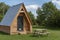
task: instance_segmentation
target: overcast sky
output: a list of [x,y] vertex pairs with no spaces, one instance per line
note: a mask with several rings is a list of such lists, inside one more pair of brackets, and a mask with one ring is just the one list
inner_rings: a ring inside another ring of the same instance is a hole
[[28,11],[32,11],[32,12],[36,17],[36,10],[39,6],[40,7],[45,3],[51,1],[55,4],[53,5],[56,5],[59,10],[60,8],[60,0],[0,0],[0,2],[2,2],[6,3],[6,4],[11,6],[16,5],[20,3],[24,3],[27,10]]

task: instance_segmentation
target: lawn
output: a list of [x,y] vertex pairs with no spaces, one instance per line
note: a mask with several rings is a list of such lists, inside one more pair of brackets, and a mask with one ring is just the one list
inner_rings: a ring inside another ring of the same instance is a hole
[[2,34],[0,31],[0,40],[60,40],[60,30],[53,30],[49,29],[47,30],[51,33],[47,36],[44,36],[34,37],[30,34],[24,35],[10,35]]

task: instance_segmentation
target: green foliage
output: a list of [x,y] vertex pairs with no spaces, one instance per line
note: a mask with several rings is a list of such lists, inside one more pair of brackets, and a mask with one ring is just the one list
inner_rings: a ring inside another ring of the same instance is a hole
[[60,11],[57,11],[48,18],[46,23],[48,24],[46,25],[57,27],[58,26],[59,28],[60,24]]
[[37,15],[37,20],[36,20],[39,25],[41,25],[45,18],[45,15],[40,7],[39,9],[38,7],[37,12],[36,10],[38,17]]
[[44,3],[42,6],[43,11],[45,14],[49,14],[54,13],[57,9],[55,5],[51,2],[47,2],[49,3]]
[[[60,21],[60,10],[57,9],[55,5],[51,2],[47,2],[49,3],[45,3],[41,6],[43,7],[39,9],[38,7],[37,11],[37,15],[38,13],[37,19],[39,23],[37,24],[40,24],[50,26],[56,27],[57,25],[59,28],[60,24],[59,26],[60,22],[59,19]],[[42,9],[42,10],[41,11],[41,9]],[[42,16],[42,14],[43,14],[43,15]]]
[[10,6],[6,5],[5,3],[1,2],[0,5],[0,22],[2,20],[5,14]]
[[35,25],[36,23],[35,18],[31,11],[29,12],[28,12],[32,21],[32,24]]

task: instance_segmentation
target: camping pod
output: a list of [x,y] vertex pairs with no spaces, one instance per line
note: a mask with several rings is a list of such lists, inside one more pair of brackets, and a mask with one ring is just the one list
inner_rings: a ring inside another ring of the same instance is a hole
[[0,24],[0,31],[11,34],[11,35],[14,34],[25,34],[33,32],[32,31],[32,23],[29,15],[23,3],[20,4],[16,5],[15,5],[9,8],[4,17]]

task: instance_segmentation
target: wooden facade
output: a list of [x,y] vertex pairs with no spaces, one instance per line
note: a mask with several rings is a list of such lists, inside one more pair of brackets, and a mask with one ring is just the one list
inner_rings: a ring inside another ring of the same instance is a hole
[[[27,12],[27,11],[23,3],[22,3],[16,15],[15,17],[14,15],[14,18],[11,23],[10,26],[4,25],[0,25],[0,31],[1,31],[11,34],[25,34],[33,32],[32,31],[32,23],[28,13]],[[16,4],[16,6],[17,6],[17,5]],[[7,21],[7,20],[6,19],[6,21]]]

